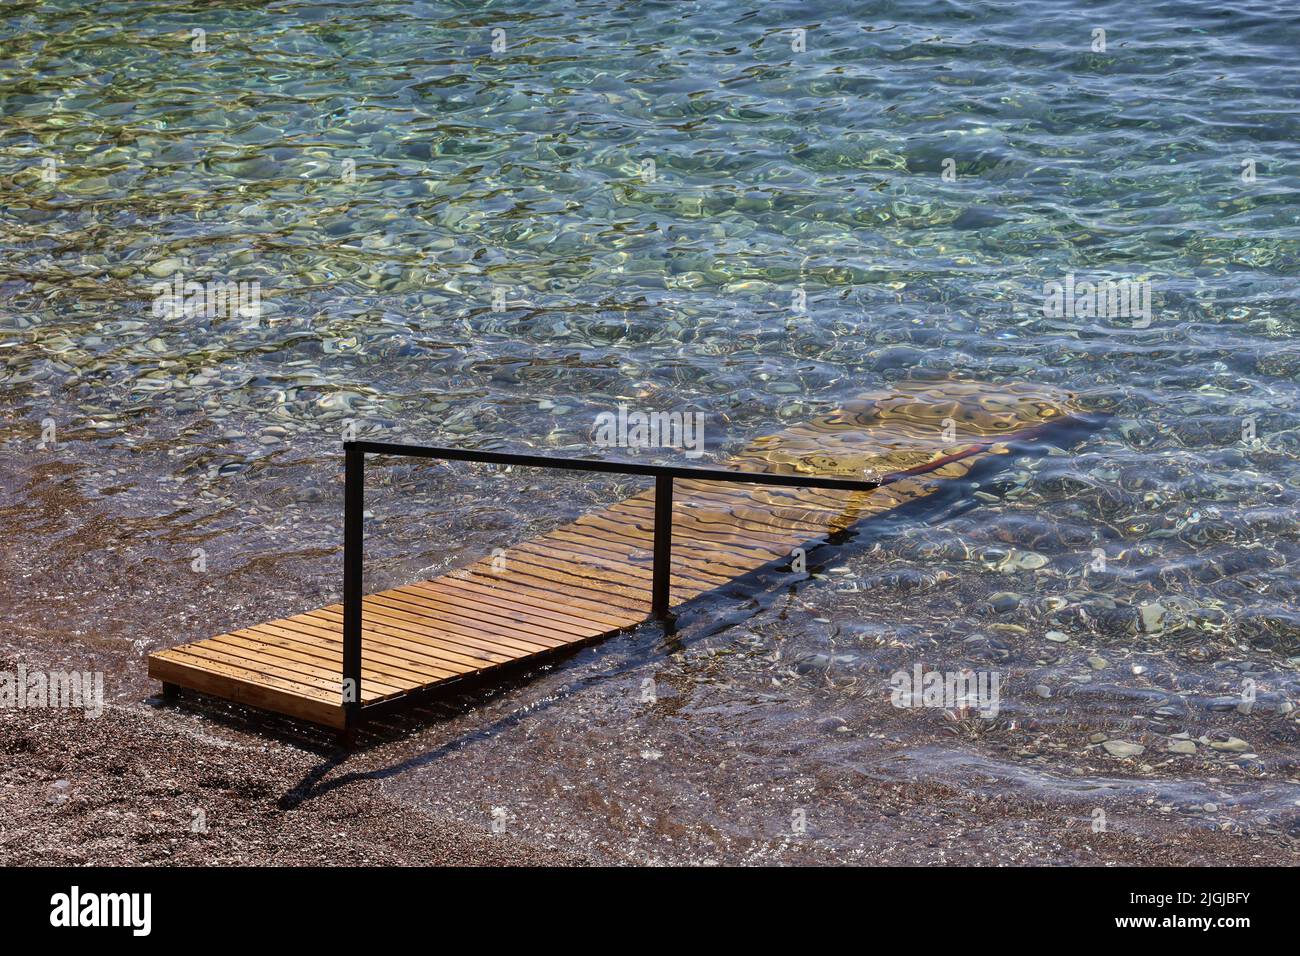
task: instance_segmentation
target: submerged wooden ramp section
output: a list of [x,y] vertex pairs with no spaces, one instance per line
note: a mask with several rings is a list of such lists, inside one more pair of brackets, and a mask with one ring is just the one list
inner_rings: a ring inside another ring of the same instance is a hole
[[[868,396],[822,418],[756,441],[723,466],[737,471],[886,481],[874,491],[789,488],[677,478],[672,499],[670,605],[677,607],[762,566],[789,560],[794,549],[935,492],[944,481],[963,477],[984,458],[1005,453],[1008,439],[1030,440],[1068,416],[1068,397],[1036,386],[939,382]],[[440,577],[367,595],[362,602],[361,704],[364,711],[520,661],[536,659],[631,628],[650,619],[656,493],[651,489]],[[345,608],[335,604],[150,654],[148,672],[169,690],[180,686],[342,730],[349,723],[342,699]]]

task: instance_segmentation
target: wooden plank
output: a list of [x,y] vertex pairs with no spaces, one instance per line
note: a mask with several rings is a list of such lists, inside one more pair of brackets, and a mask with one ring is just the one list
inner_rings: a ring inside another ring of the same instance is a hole
[[317,724],[340,729],[344,726],[344,713],[341,705],[305,697],[256,681],[243,680],[193,666],[181,660],[161,656],[163,652],[158,652],[149,656],[148,673],[151,678],[170,684],[185,687],[234,702],[282,714]]
[[512,619],[547,628],[550,633],[557,631],[585,637],[591,633],[591,622],[580,622],[568,617],[560,617],[519,602],[510,603],[493,601],[486,598],[460,593],[437,586],[436,582],[419,582],[402,589],[436,595],[444,600],[453,601],[477,615],[508,616]]
[[622,611],[609,604],[592,607],[582,599],[561,593],[550,591],[528,583],[522,578],[513,578],[508,589],[502,587],[495,578],[489,583],[476,576],[454,572],[433,580],[438,584],[445,587],[492,595],[509,594],[511,600],[542,608],[553,608],[565,612],[570,612],[578,619],[613,628],[627,627],[644,620],[644,612]]
[[[326,677],[294,672],[248,653],[236,653],[208,639],[190,644],[176,650],[197,666],[204,666],[211,670],[232,676],[250,677],[285,688],[293,688],[303,692],[315,690],[320,699],[341,698],[341,676],[338,682]],[[362,699],[385,696],[363,686]]]
[[[363,651],[373,654],[377,651],[400,661],[431,670],[445,670],[451,676],[477,668],[479,662],[462,660],[432,643],[427,635],[401,632],[372,621],[364,621],[363,626]],[[321,609],[299,617],[272,622],[278,626],[306,631],[337,647],[336,653],[341,661],[342,635],[342,613]]]
[[481,589],[469,582],[445,576],[431,581],[418,582],[417,586],[437,591],[449,596],[464,596],[464,599],[507,609],[514,607],[528,609],[528,613],[550,620],[565,623],[585,634],[589,634],[593,625],[616,628],[640,622],[640,616],[628,616],[622,619],[605,614],[598,617],[575,607],[537,599],[523,589],[512,589],[505,598],[499,593],[485,588]]
[[[249,629],[231,632],[298,650],[341,670],[341,655],[342,639],[341,630],[314,629],[307,626],[291,626],[288,621],[256,625]],[[368,679],[370,674],[400,679],[413,678],[423,683],[452,676],[455,672],[432,665],[428,662],[394,654],[381,644],[366,642],[366,653],[363,659],[363,679]]]
[[388,617],[422,623],[456,635],[463,644],[513,656],[515,652],[533,653],[564,643],[553,638],[532,634],[520,628],[478,620],[459,609],[446,611],[407,595],[381,592],[367,597],[362,605]]
[[[482,642],[474,643],[471,639],[448,633],[437,627],[437,622],[431,619],[382,608],[371,607],[365,610],[363,618],[365,628],[373,628],[377,633],[401,638],[424,645],[432,653],[449,662],[462,662],[473,667],[481,666],[485,662],[499,662],[512,659],[518,654],[513,649],[498,647]],[[323,615],[334,615],[341,625],[343,616],[342,609],[324,608],[319,613]]]
[[[334,648],[288,639],[275,634],[269,634],[257,629],[244,629],[209,639],[211,641],[249,647],[272,656],[303,665],[330,677],[336,684],[342,679],[341,664],[341,645],[337,652],[330,653]],[[421,686],[437,676],[429,673],[399,673],[376,665],[373,654],[369,661],[363,660],[362,677],[365,682],[389,687],[394,693]]]
[[[624,548],[620,551],[621,545],[614,543],[602,549],[570,539],[545,537],[521,546],[517,549],[533,556],[584,565],[593,573],[611,575],[631,588],[649,590],[652,577],[653,555],[643,549]],[[686,590],[698,588],[709,589],[729,580],[735,575],[708,571],[685,574],[680,571],[687,566],[686,559],[675,556],[674,569],[669,578],[673,587]]]
[[[627,597],[613,592],[603,593],[588,584],[570,584],[541,575],[526,567],[522,570],[511,567],[510,578],[512,587],[525,586],[576,601],[585,607],[590,605],[619,609],[623,612],[634,613],[643,620],[650,607],[649,594]],[[501,575],[475,566],[447,575],[453,577],[463,574],[469,579],[498,586],[502,579]]]
[[429,612],[430,616],[440,620],[461,620],[474,627],[482,627],[495,634],[518,635],[517,639],[529,645],[529,650],[558,646],[566,642],[556,635],[556,627],[549,625],[538,625],[528,615],[517,612],[508,614],[498,609],[487,609],[467,601],[448,599],[439,593],[426,591],[410,586],[403,586],[384,593]]

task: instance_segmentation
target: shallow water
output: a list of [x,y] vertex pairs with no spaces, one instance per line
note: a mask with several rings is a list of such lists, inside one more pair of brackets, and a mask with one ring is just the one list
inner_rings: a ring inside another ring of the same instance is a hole
[[[9,2],[0,13],[0,479],[6,624],[18,645],[54,633],[67,657],[132,655],[116,693],[139,700],[147,651],[337,598],[341,573],[340,439],[346,426],[382,439],[593,455],[593,420],[618,406],[705,413],[706,462],[875,387],[922,378],[1036,382],[1073,392],[1083,408],[1116,416],[1076,447],[1024,458],[926,516],[864,528],[851,543],[816,555],[806,583],[774,571],[766,587],[697,609],[672,639],[649,626],[533,675],[404,741],[388,784],[399,797],[486,826],[501,806],[511,828],[629,859],[859,858],[883,825],[854,802],[855,780],[931,779],[973,790],[1050,795],[1123,818],[1150,804],[1200,825],[1290,832],[1296,826],[1300,636],[1295,508],[1300,491],[1300,365],[1296,214],[1300,16],[1290,4],[1155,3],[1136,18],[1127,4],[547,3],[104,2],[90,16],[68,2]],[[641,487],[637,483],[394,463],[372,471],[367,587],[387,587],[457,565]],[[890,706],[889,676],[916,664],[1002,673],[1001,713],[993,720]],[[1044,316],[1044,284],[1068,276],[1150,280],[1152,319]],[[258,281],[261,314],[158,315],[155,283]],[[1133,757],[1112,756],[1098,736],[1146,747]]]

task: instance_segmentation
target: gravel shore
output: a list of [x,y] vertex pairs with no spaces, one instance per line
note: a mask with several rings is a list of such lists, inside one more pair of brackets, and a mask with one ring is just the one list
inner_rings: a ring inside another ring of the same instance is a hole
[[194,728],[188,715],[145,706],[113,706],[98,719],[61,711],[0,710],[0,861],[0,865],[558,865],[583,863],[578,855],[530,845],[486,830],[475,832],[463,824],[436,821],[387,799],[378,782],[362,777],[299,799],[303,784],[314,780],[324,760],[310,751],[221,728],[221,737]]

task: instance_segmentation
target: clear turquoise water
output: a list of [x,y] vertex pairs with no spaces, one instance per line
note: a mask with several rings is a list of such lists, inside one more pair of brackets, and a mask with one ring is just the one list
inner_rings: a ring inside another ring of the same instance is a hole
[[[590,453],[592,419],[620,402],[706,411],[710,457],[881,384],[926,377],[1037,381],[1070,390],[1115,422],[1069,454],[1016,462],[962,513],[873,533],[822,561],[827,578],[753,599],[738,619],[708,608],[672,643],[647,629],[510,688],[475,711],[416,733],[392,786],[402,796],[471,821],[504,804],[536,831],[596,842],[613,857],[758,859],[789,823],[785,773],[814,780],[798,799],[823,808],[818,839],[781,850],[797,859],[851,854],[867,827],[851,800],[853,773],[918,775],[1010,792],[1032,785],[1067,801],[1074,781],[1121,781],[1118,813],[1138,829],[1150,794],[1192,828],[1212,802],[1233,827],[1279,832],[1294,828],[1300,641],[1295,513],[1300,481],[1297,158],[1300,16],[1289,3],[876,3],[165,3],[8,2],[0,13],[0,504],[6,525],[4,620],[18,649],[57,633],[69,653],[120,662],[120,698],[140,699],[144,651],[316,604],[339,591],[338,441],[346,421],[379,438]],[[629,490],[618,484],[394,465],[375,474],[369,586],[380,587],[452,566]],[[953,734],[940,715],[883,711],[889,670],[918,659],[937,665],[1005,667],[1004,720],[978,734]],[[1148,278],[1156,301],[1151,324],[1043,316],[1042,285],[1067,274]],[[259,281],[261,318],[154,316],[152,284],[180,269],[189,279]],[[1090,738],[1098,733],[1146,745],[1141,759],[1117,761]],[[1026,571],[1002,561],[1008,547],[1043,554],[1046,566]],[[472,735],[487,715],[530,714],[495,734]],[[1246,679],[1263,701],[1247,715],[1230,708]],[[1193,756],[1165,752],[1175,733],[1206,738]],[[647,676],[668,688],[652,708],[635,703]],[[650,817],[678,836],[671,849],[646,834]],[[1014,610],[993,614],[991,596],[1019,594]],[[1085,572],[1098,546],[1109,555],[1106,573]],[[1213,749],[1231,735],[1249,743],[1246,752]],[[828,675],[815,654],[849,655]],[[1141,607],[1159,604],[1158,625],[1144,628]],[[1107,29],[1106,52],[1090,50],[1094,27]],[[807,29],[806,53],[790,49],[795,27]],[[204,548],[208,571],[191,572],[193,548]],[[1259,442],[1242,441],[1243,419],[1254,418]],[[37,448],[48,419],[57,443]]]

